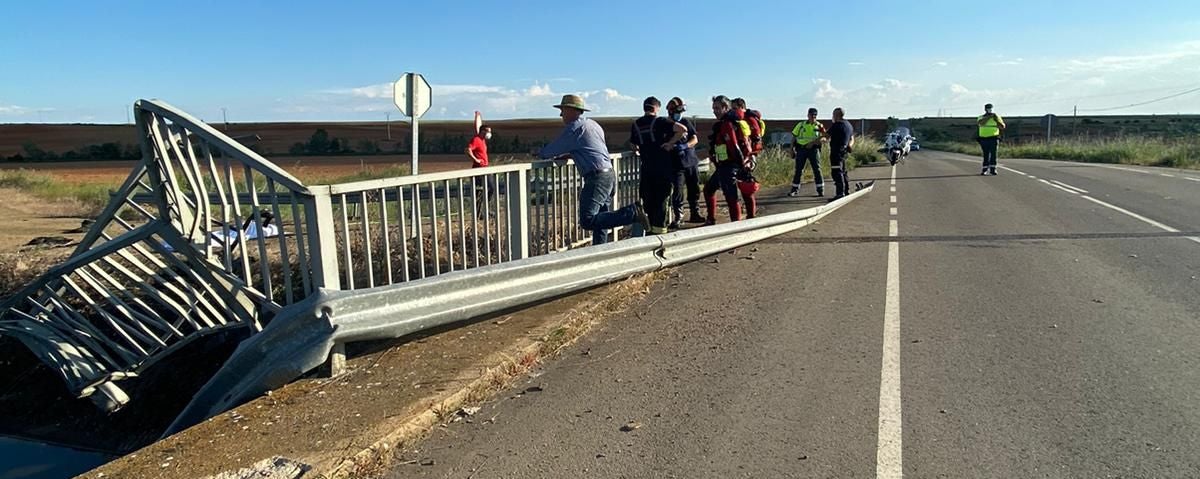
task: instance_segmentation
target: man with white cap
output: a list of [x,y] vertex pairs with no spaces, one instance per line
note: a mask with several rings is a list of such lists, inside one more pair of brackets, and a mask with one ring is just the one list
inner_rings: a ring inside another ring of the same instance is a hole
[[601,126],[593,120],[581,117],[587,110],[583,97],[568,94],[554,107],[559,109],[565,127],[559,137],[534,154],[541,159],[555,159],[569,155],[574,160],[576,168],[583,179],[583,186],[579,195],[579,222],[581,227],[593,231],[593,245],[604,244],[607,240],[607,231],[613,228],[638,223],[644,232],[649,226],[648,219],[641,205],[636,202],[611,212],[611,201],[617,185],[616,177],[606,144],[604,132]]

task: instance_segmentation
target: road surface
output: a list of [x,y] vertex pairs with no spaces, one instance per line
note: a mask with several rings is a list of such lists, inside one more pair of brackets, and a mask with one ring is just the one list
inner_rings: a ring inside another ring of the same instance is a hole
[[885,166],[856,169],[851,180],[878,179],[877,190],[811,227],[680,268],[632,309],[607,322],[521,384],[485,404],[473,418],[438,429],[414,448],[397,452],[402,460],[386,477],[676,477],[680,478],[793,477],[1031,478],[1036,477],[1200,477],[1200,175],[1196,172],[1027,160],[1005,160],[997,177],[980,177],[977,158],[923,150],[895,169]]

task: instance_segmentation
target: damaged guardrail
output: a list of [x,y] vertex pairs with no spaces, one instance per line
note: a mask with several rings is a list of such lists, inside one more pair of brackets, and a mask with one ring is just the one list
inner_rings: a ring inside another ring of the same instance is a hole
[[201,390],[166,432],[172,434],[284,384],[323,364],[336,345],[359,341],[397,338],[434,327],[460,322],[679,264],[721,252],[804,227],[872,190],[873,184],[845,198],[819,207],[725,224],[627,240],[447,274],[433,278],[368,290],[353,291],[325,291],[280,313],[265,330],[242,343],[222,369]]

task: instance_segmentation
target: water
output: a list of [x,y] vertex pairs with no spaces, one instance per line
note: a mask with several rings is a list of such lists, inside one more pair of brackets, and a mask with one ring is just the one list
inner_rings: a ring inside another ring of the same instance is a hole
[[76,450],[60,446],[56,446],[0,436],[0,479],[57,479],[73,477],[112,460],[113,457],[100,453]]

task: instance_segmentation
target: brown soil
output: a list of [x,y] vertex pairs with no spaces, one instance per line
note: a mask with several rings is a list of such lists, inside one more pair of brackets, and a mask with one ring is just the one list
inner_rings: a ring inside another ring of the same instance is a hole
[[14,252],[34,238],[42,236],[62,236],[77,242],[82,236],[82,231],[75,231],[80,228],[83,217],[79,215],[83,207],[69,202],[47,202],[16,190],[0,188],[0,224],[4,224],[0,231],[0,252]]

